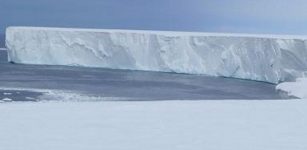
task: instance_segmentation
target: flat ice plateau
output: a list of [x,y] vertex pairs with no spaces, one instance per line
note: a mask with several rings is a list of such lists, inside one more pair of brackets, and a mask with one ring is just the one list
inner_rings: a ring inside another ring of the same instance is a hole
[[9,53],[9,58],[11,62],[26,64],[61,65],[95,67],[109,68],[116,69],[123,69],[170,72],[196,74],[204,74],[213,76],[236,77],[234,78],[248,79],[275,83],[293,80],[298,77],[303,77],[307,69],[307,58],[306,37],[292,36],[256,35],[202,33],[180,32],[144,31],[122,30],[75,29],[58,28],[21,27],[9,27],[6,31],[6,43]]

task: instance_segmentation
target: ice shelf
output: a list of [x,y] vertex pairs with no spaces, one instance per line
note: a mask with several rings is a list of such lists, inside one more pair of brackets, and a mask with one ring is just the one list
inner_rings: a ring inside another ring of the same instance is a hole
[[6,45],[8,49],[9,61],[16,63],[27,64],[54,65],[61,65],[123,69],[170,72],[194,74],[203,74],[213,76],[218,76],[231,77],[277,83],[281,81],[293,80],[298,77],[302,77],[307,69],[307,58],[306,37],[300,36],[253,35],[245,34],[202,33],[184,32],[152,31],[128,30],[75,29],[65,28],[22,27],[9,27],[6,31]]

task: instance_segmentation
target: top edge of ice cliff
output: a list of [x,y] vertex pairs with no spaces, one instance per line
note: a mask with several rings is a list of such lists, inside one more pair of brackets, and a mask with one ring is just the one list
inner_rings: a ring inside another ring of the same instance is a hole
[[259,38],[280,39],[294,39],[307,40],[307,35],[301,35],[281,34],[263,34],[243,33],[238,33],[208,32],[202,32],[186,31],[182,31],[152,30],[146,30],[126,29],[106,29],[86,28],[75,28],[49,27],[45,27],[25,26],[10,26],[6,28],[6,30],[17,29],[21,29],[40,30],[61,31],[72,31],[97,32],[103,32],[124,33],[135,33],[154,34],[174,36],[204,36],[225,37],[238,37],[255,38]]

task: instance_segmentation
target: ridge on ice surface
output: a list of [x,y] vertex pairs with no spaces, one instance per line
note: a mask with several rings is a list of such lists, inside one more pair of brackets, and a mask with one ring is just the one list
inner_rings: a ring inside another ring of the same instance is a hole
[[128,30],[102,29],[83,29],[61,28],[27,27],[9,27],[6,31],[6,45],[8,49],[9,56],[9,60],[16,63],[27,64],[61,65],[123,69],[171,72],[231,77],[277,83],[283,81],[293,80],[298,77],[303,77],[307,68],[307,59],[306,36],[284,35],[231,34],[229,33],[208,33],[186,32],[156,31]]

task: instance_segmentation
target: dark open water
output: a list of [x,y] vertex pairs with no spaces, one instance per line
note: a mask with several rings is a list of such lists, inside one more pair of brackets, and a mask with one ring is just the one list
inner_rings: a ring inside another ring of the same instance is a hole
[[[269,99],[281,99],[282,97],[275,90],[276,85],[268,83],[219,77],[212,77],[197,75],[178,74],[174,73],[147,72],[141,71],[117,70],[90,68],[55,66],[29,65],[23,65],[7,63],[7,55],[6,51],[0,51],[0,87],[27,88],[52,89],[65,90],[71,90],[94,96],[117,97],[125,97],[134,100],[217,100],[221,99],[225,100],[230,99],[258,100]],[[8,98],[14,101],[25,101],[36,97],[41,94],[29,91],[12,91],[0,90],[0,100],[4,98]]]
[[6,47],[5,46],[5,35],[0,33],[0,48]]

